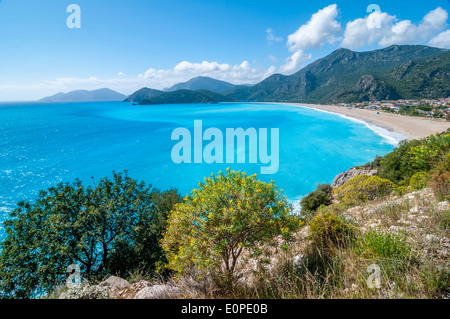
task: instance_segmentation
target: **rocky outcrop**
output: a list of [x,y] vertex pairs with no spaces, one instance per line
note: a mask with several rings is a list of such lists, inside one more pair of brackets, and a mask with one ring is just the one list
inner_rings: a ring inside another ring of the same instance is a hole
[[131,286],[129,282],[124,279],[115,276],[111,276],[106,280],[100,283],[99,286],[100,287],[106,288],[110,297],[115,299],[117,298],[121,298],[124,293],[130,290]]
[[60,294],[59,299],[109,299],[110,297],[107,287],[102,287],[98,285],[79,285],[81,286],[71,288],[67,291]]
[[180,293],[180,289],[174,286],[166,285],[155,285],[153,286],[147,287],[139,291],[136,295],[134,299],[172,299],[177,297]]
[[374,169],[363,169],[351,168],[351,169],[336,176],[332,184],[332,187],[337,187],[342,186],[342,185],[356,176],[361,175],[365,175],[372,176],[376,174],[378,170]]
[[84,284],[70,289],[60,294],[59,299],[172,299],[176,298],[180,295],[181,291],[178,287],[167,284],[161,284],[153,285],[149,282],[144,280],[131,284],[124,279],[115,276],[111,276],[106,280],[97,285]]
[[131,286],[129,282],[119,277],[113,276],[111,276],[106,280],[100,283],[99,285],[101,286],[108,287],[111,289],[123,289],[128,288]]

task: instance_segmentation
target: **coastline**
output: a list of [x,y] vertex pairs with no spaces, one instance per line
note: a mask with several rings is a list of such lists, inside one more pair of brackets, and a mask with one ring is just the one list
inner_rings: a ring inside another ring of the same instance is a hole
[[324,105],[300,103],[280,103],[276,102],[270,104],[280,104],[311,108],[323,111],[334,113],[369,123],[386,130],[386,131],[404,136],[407,140],[420,139],[436,133],[445,131],[450,128],[450,122],[445,120],[408,116],[397,114],[383,112],[378,110],[360,109],[343,107],[328,105]]

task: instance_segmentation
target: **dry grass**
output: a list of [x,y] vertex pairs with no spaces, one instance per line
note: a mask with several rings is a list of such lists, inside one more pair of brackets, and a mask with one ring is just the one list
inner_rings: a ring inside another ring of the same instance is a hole
[[[335,210],[342,220],[356,228],[358,232],[357,240],[351,245],[333,247],[325,251],[310,241],[308,226],[304,227],[297,235],[297,241],[288,253],[273,251],[271,266],[255,270],[247,267],[246,271],[231,291],[224,292],[210,279],[197,277],[195,273],[180,278],[175,282],[183,291],[183,298],[295,299],[388,298],[450,298],[449,284],[450,274],[448,262],[450,248],[449,229],[449,205],[445,203],[438,204],[430,190],[426,189],[399,197],[393,197],[383,202],[372,202],[343,211],[337,208],[330,207],[329,211]],[[378,264],[381,270],[381,288],[369,288],[366,281],[368,277],[367,265]],[[363,239],[368,232],[375,232],[380,236],[372,236],[371,242]]]

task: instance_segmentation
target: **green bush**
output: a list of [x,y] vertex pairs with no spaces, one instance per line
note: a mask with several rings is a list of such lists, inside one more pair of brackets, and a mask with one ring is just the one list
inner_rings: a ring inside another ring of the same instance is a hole
[[411,253],[411,246],[407,244],[404,236],[397,235],[386,232],[371,230],[364,234],[360,242],[362,249],[363,247],[362,253],[371,257],[394,258],[404,259],[409,257]]
[[333,189],[333,196],[345,207],[349,207],[362,204],[370,200],[379,199],[383,198],[392,193],[395,185],[390,181],[386,179],[383,179],[377,176],[358,175],[341,186]]
[[410,180],[410,187],[415,190],[420,190],[426,187],[428,182],[430,178],[429,174],[426,172],[420,171],[422,172],[418,172],[413,175]]
[[327,206],[332,203],[332,189],[331,185],[327,184],[319,184],[316,190],[310,193],[301,200],[301,205],[302,209],[301,211],[303,216],[309,217],[315,213],[319,207],[323,205]]
[[431,135],[425,139],[421,140],[421,144],[411,148],[410,153],[412,157],[412,163],[415,168],[423,170],[428,171],[433,167],[446,161],[447,156],[450,151],[450,134],[444,133],[442,134]]
[[400,142],[399,146],[391,152],[380,159],[376,159],[373,164],[378,171],[377,175],[382,178],[389,180],[396,184],[407,186],[409,183],[410,179],[416,172],[422,170],[412,165],[413,155],[410,149],[421,144],[421,140],[405,141]]
[[351,242],[355,237],[355,235],[353,227],[343,221],[337,216],[333,214],[327,212],[319,214],[309,221],[308,226],[309,224],[310,238],[314,244],[320,247],[332,247],[333,245],[344,246]]
[[30,298],[36,295],[44,295],[65,281],[67,267],[72,264],[79,264],[83,277],[92,281],[98,280],[112,274],[126,274],[133,271],[138,267],[145,271],[152,272],[156,263],[166,260],[158,241],[164,228],[167,214],[180,199],[176,191],[161,192],[144,183],[133,180],[124,173],[114,173],[113,179],[102,178],[95,187],[85,186],[78,180],[72,183],[61,183],[42,192],[34,203],[20,202],[11,215],[11,219],[3,223],[7,236],[1,244],[0,267],[0,293],[2,298]]
[[185,198],[184,202],[177,205],[170,215],[168,221],[168,227],[161,242],[163,248],[166,252],[169,267],[179,275],[194,269],[201,278],[211,273],[223,288],[232,288],[235,280],[235,270],[242,255],[251,256],[258,260],[260,251],[260,242],[269,247],[277,244],[276,236],[281,236],[285,243],[293,239],[292,233],[302,225],[301,221],[290,214],[290,207],[285,196],[279,191],[273,182],[269,183],[262,182],[256,179],[256,174],[249,176],[239,171],[228,171],[224,174],[220,171],[218,175],[213,175],[205,180]]

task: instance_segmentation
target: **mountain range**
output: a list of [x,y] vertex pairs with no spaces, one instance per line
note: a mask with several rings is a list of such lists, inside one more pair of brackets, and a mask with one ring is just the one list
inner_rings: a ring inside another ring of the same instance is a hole
[[346,49],[338,49],[329,55],[310,64],[293,75],[288,76],[276,74],[251,87],[239,87],[225,93],[226,95],[240,101],[269,101],[322,103],[355,102],[378,100],[393,100],[403,98],[433,98],[446,97],[450,95],[450,51],[426,46],[394,45],[384,49],[366,52],[356,52]]
[[[203,89],[218,93],[214,96],[216,101],[227,101],[227,98],[234,101],[289,102],[320,103],[362,102],[367,101],[450,97],[450,50],[418,45],[393,45],[383,49],[365,52],[355,52],[348,49],[338,49],[329,55],[310,64],[296,73],[291,75],[274,74],[257,84],[251,86],[235,85],[206,77],[199,77],[183,83],[178,84],[167,90],[187,89],[192,91]],[[147,88],[138,91],[130,97],[134,101],[150,100],[171,103],[174,95],[162,95],[162,91],[152,90]],[[190,97],[185,93],[175,93],[179,98],[177,103],[189,102]],[[192,94],[194,100],[199,101],[199,94]]]
[[95,90],[90,91],[86,90],[79,90],[73,91],[66,93],[61,92],[51,96],[43,98],[39,101],[44,102],[83,102],[106,101],[120,101],[125,100],[126,96],[115,91],[111,90],[107,88]]
[[348,49],[338,49],[327,56],[317,60],[292,75],[274,74],[254,85],[237,85],[207,77],[198,77],[162,90],[143,88],[127,97],[109,89],[90,91],[80,90],[67,93],[60,93],[40,100],[48,102],[95,101],[115,101],[120,100],[141,104],[202,103],[211,103],[240,101],[324,103],[348,103],[355,102],[405,99],[438,98],[450,96],[450,51],[422,45],[393,45],[386,48],[367,52],[355,52]]

